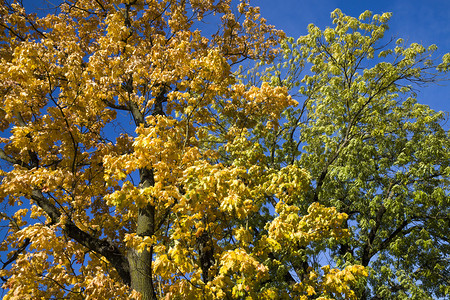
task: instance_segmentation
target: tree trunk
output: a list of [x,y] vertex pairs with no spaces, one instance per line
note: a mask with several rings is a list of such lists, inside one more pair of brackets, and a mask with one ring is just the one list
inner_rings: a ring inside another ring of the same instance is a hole
[[[128,249],[128,259],[130,267],[131,283],[131,287],[142,294],[142,300],[156,299],[156,294],[153,282],[152,265],[153,247],[150,247],[139,253],[134,249]],[[149,203],[146,207],[139,209],[136,233],[140,236],[153,236],[155,229],[155,207]],[[145,188],[154,185],[153,171],[145,169],[140,169],[140,187]]]

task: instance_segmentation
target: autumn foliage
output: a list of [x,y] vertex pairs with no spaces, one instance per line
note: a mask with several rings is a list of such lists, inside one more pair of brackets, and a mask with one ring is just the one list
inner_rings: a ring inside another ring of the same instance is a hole
[[[397,80],[422,79],[423,69],[413,69],[406,63],[398,67],[389,84],[371,98],[371,85],[389,80],[375,68],[363,73],[349,89],[336,78],[344,74],[327,56],[345,50],[319,45],[320,30],[314,27],[294,45],[259,15],[259,9],[245,1],[179,0],[68,0],[59,4],[43,18],[29,12],[18,2],[3,1],[0,7],[0,88],[1,170],[0,199],[5,207],[1,215],[5,225],[0,276],[3,281],[4,299],[158,299],[278,299],[282,298],[355,299],[365,296],[371,283],[368,271],[379,272],[368,264],[377,252],[368,247],[370,257],[357,258],[356,252],[366,253],[363,242],[374,243],[369,225],[380,229],[380,224],[362,220],[367,216],[379,221],[377,210],[391,204],[374,201],[373,211],[364,211],[370,200],[351,190],[351,199],[360,197],[365,200],[352,208],[336,201],[337,195],[350,183],[353,170],[341,160],[340,152],[356,159],[367,133],[380,146],[382,137],[393,130],[388,124],[377,132],[357,131],[361,119],[345,120],[331,128],[322,111],[337,115],[347,107],[349,113],[370,107],[378,113],[378,106],[367,105],[371,101],[393,101]],[[419,131],[426,127],[441,133],[442,143],[435,145],[436,157],[442,155],[448,144],[448,136],[436,127],[441,116],[422,108],[405,117],[422,123],[408,123],[408,129]],[[352,41],[364,59],[384,32],[385,15],[384,19],[368,20],[366,31],[373,36]],[[355,257],[325,259],[339,246],[355,249]],[[321,75],[307,75],[296,83],[296,76],[281,78],[287,74],[296,74],[306,63],[313,63],[311,71]],[[438,180],[448,177],[448,152],[441,164],[446,170],[426,175]],[[413,61],[422,48],[402,49],[400,55]],[[347,31],[322,33],[328,44]],[[306,83],[301,91],[304,101],[292,96],[293,87]],[[395,182],[387,179],[383,183],[390,184],[387,192],[397,195]],[[336,61],[357,63],[359,57],[348,55]],[[442,190],[441,208],[447,210],[448,192]],[[429,190],[416,190],[417,198],[427,199]],[[335,21],[349,23],[348,16],[335,14]],[[335,84],[341,88],[336,94],[323,83]],[[383,186],[372,186],[370,197],[383,190]],[[381,115],[370,115],[366,129]],[[286,58],[285,70],[273,63]],[[371,16],[364,16],[355,24],[356,28]],[[449,62],[443,62],[438,69],[445,71]],[[356,222],[359,229],[351,229],[348,222]],[[347,127],[345,138],[337,131]],[[388,229],[380,238],[385,241],[389,234]],[[405,158],[404,167],[415,163]],[[413,231],[408,223],[400,229]],[[385,243],[396,242],[396,235]],[[351,102],[355,93],[362,96]]]

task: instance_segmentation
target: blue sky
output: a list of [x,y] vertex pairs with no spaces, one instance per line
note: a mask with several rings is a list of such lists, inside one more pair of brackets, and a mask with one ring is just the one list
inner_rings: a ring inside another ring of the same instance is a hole
[[[357,17],[367,9],[375,13],[392,12],[393,15],[389,24],[390,29],[386,36],[400,37],[409,43],[416,42],[426,46],[433,44],[438,46],[437,56],[441,57],[445,53],[450,52],[450,0],[372,0],[368,1],[348,0],[320,0],[310,1],[288,0],[254,0],[252,4],[261,8],[261,15],[268,20],[268,23],[274,25],[278,28],[284,30],[287,35],[296,38],[307,33],[307,25],[313,23],[321,28],[325,28],[331,25],[330,13],[337,8],[347,15]],[[439,82],[439,86],[434,85],[421,88],[418,94],[418,101],[428,105],[435,110],[450,111],[450,80]]]

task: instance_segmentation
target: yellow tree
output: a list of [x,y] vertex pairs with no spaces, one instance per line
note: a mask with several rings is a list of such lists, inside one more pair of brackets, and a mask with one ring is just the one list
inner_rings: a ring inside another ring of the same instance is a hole
[[2,258],[0,274],[7,299],[67,298],[71,299],[242,298],[287,298],[292,297],[355,298],[351,287],[367,274],[362,266],[350,265],[341,270],[305,264],[305,256],[319,254],[322,240],[329,238],[340,240],[348,237],[348,231],[342,227],[347,215],[314,202],[305,214],[300,214],[299,206],[309,186],[309,175],[295,163],[283,166],[274,165],[268,152],[256,141],[270,135],[278,125],[282,111],[296,104],[285,87],[276,87],[266,83],[255,85],[238,83],[232,71],[241,61],[257,59],[271,60],[276,53],[275,47],[284,34],[265,23],[257,8],[242,0],[234,8],[228,0],[132,0],[68,0],[60,3],[45,18],[28,13],[20,2],[3,1],[0,7],[0,85],[1,173],[0,198],[3,203],[2,222],[8,225],[1,248]]

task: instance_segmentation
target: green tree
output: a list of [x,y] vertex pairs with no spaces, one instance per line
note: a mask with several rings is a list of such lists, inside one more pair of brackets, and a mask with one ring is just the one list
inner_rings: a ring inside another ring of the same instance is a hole
[[450,292],[449,230],[450,226],[449,187],[450,170],[449,133],[442,127],[446,120],[444,112],[437,112],[417,102],[417,87],[440,80],[441,73],[447,72],[450,60],[450,54],[444,55],[440,64],[430,56],[438,48],[434,45],[427,48],[415,43],[407,46],[401,38],[395,41],[384,38],[391,14],[373,15],[367,11],[358,18],[347,16],[338,9],[331,14],[334,26],[323,30],[311,24],[308,28],[308,34],[297,39],[289,38],[282,45],[283,51],[279,63],[271,64],[261,77],[256,76],[263,67],[263,63],[241,78],[268,81],[271,85],[288,87],[299,104],[284,111],[286,122],[261,141],[275,165],[298,165],[311,173],[311,192],[300,201],[305,208],[314,202],[333,207],[349,216],[346,225],[352,234],[343,242],[330,239],[322,247],[330,249],[329,256],[339,266],[358,263],[368,268],[369,276],[366,282],[356,286],[359,299],[428,299],[448,296]]

